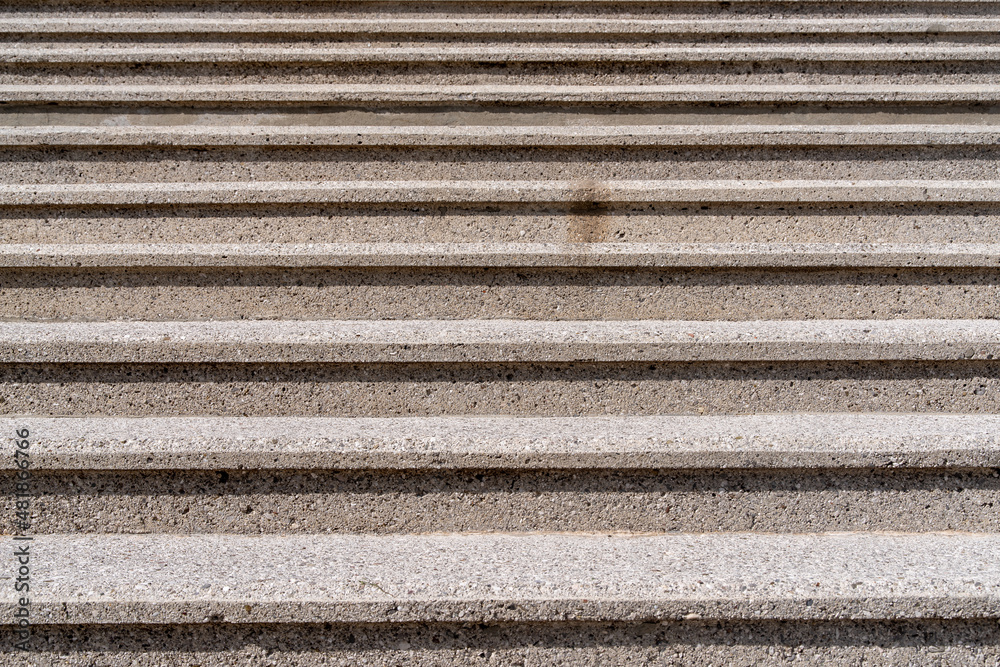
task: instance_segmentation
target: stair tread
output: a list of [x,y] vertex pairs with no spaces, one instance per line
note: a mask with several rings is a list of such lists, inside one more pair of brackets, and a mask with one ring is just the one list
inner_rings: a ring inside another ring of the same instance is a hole
[[1000,180],[908,180],[684,180],[630,181],[615,180],[459,181],[266,181],[122,183],[54,183],[0,184],[0,206],[49,205],[141,205],[194,203],[209,204],[314,203],[461,202],[465,203],[618,202],[896,202],[1000,202]]
[[636,85],[516,85],[489,83],[475,85],[427,84],[287,84],[265,83],[243,84],[220,83],[212,84],[0,84],[0,101],[11,103],[106,102],[132,103],[147,102],[240,102],[303,103],[312,102],[345,103],[376,102],[390,104],[457,102],[472,103],[607,103],[626,104],[686,102],[694,103],[713,102],[775,103],[818,102],[888,103],[979,102],[1000,102],[1000,86],[992,83],[891,84],[887,83],[795,84],[714,84],[706,83],[665,85],[658,84]]
[[400,126],[306,125],[313,120],[305,115],[298,125],[202,126],[36,126],[0,127],[0,145],[17,146],[409,146],[562,146],[781,145],[832,146],[855,145],[994,145],[1000,142],[1000,125],[979,125],[943,122],[935,124],[874,124],[810,125],[787,123],[763,125],[705,125],[683,124],[664,125],[612,124],[614,120],[594,126],[512,126],[470,125],[454,127],[441,125]]
[[[986,656],[976,623],[1000,618],[1000,536],[992,510],[1000,495],[999,320],[995,311],[1000,245],[993,240],[1000,184],[991,160],[999,143],[1000,0],[856,0],[852,2],[761,0],[487,0],[482,4],[364,2],[245,6],[223,2],[206,6],[67,3],[0,12],[0,143],[10,155],[0,189],[4,229],[0,334],[4,430],[30,429],[30,510],[13,513],[8,529],[30,530],[31,577],[31,619],[58,660],[135,658],[110,635],[157,634],[129,644],[169,662],[190,630],[300,633],[305,626],[366,637],[337,658],[399,659],[411,644],[368,641],[401,632],[437,633],[436,623],[519,636],[529,662],[581,661],[640,633],[642,649],[663,649],[669,641],[655,623],[715,629],[726,641],[691,635],[673,646],[704,662],[751,662],[749,649],[817,645],[830,658],[871,662],[877,651],[922,648],[935,636]],[[228,632],[208,661],[271,651],[267,640]],[[52,637],[102,625],[98,639],[66,652]],[[892,638],[865,643],[859,630],[876,627]],[[337,651],[316,643],[309,655],[322,662]],[[9,630],[19,602],[0,603]],[[211,648],[200,634],[184,656]],[[12,475],[21,459],[6,457],[0,468]]]
[[398,266],[431,267],[881,267],[1000,267],[1000,243],[687,243],[622,243],[352,243],[268,244],[264,243],[192,244],[154,243],[116,244],[89,243],[69,244],[0,244],[0,267],[315,267],[379,267]]
[[289,535],[267,536],[205,535],[38,535],[30,544],[33,562],[33,623],[104,623],[303,622],[370,622],[520,620],[660,620],[690,618],[740,619],[902,618],[995,616],[1000,610],[1000,535],[952,533],[899,534],[863,533],[776,535],[731,533],[711,535],[606,536],[572,534],[363,536],[359,535]]
[[603,33],[655,35],[660,34],[813,34],[952,33],[995,33],[1000,26],[1000,19],[987,17],[960,18],[946,17],[904,17],[838,18],[816,17],[805,19],[781,18],[706,19],[572,18],[478,18],[456,13],[451,19],[413,17],[373,19],[332,18],[326,19],[300,18],[175,18],[145,17],[141,18],[58,16],[28,18],[0,17],[0,34],[110,34],[203,33],[233,35],[248,34],[393,34],[505,35],[536,34],[550,35]]
[[191,322],[0,322],[0,363],[62,362],[137,363],[241,363],[251,362],[295,363],[560,362],[568,361],[619,362],[831,360],[982,360],[1000,357],[1000,322],[993,320],[934,320],[692,321],[662,320],[604,321],[473,320],[397,320],[307,321],[247,320]]
[[671,62],[764,62],[792,60],[806,62],[905,62],[1000,61],[1000,46],[986,44],[892,45],[874,44],[852,45],[830,44],[797,45],[791,44],[736,44],[705,46],[677,45],[668,46],[524,44],[494,43],[476,45],[332,46],[273,46],[238,43],[212,45],[169,43],[165,44],[59,45],[0,46],[0,62],[57,64],[88,63],[366,63],[467,62],[526,63],[589,62],[614,63]]
[[[33,467],[38,469],[77,470],[322,469],[553,469],[576,468],[640,469],[962,468],[1000,466],[1000,415],[793,413],[719,416],[591,417],[428,417],[406,418],[251,417],[48,418],[31,417]],[[24,419],[0,418],[8,433],[24,426]],[[0,466],[13,469],[14,459],[3,459]]]

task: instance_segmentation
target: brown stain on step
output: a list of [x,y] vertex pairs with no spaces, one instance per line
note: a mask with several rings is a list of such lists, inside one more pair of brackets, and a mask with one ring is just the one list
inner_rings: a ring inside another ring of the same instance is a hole
[[573,243],[589,243],[602,242],[607,239],[609,224],[609,219],[607,214],[606,191],[600,182],[590,179],[585,179],[574,183],[572,196],[568,211],[567,230],[567,241]]

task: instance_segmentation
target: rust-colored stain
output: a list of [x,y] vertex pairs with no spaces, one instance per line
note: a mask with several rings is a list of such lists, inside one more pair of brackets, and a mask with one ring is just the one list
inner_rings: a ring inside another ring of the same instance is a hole
[[604,197],[605,190],[600,182],[588,178],[574,183],[572,201],[568,210],[567,233],[567,241],[574,243],[591,243],[605,241],[608,233],[609,220],[607,214],[607,207]]

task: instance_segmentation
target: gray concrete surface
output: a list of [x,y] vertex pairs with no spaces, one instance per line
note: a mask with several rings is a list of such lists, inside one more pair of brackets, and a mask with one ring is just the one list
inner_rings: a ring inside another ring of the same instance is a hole
[[207,85],[195,83],[128,84],[124,82],[108,85],[77,83],[52,84],[0,83],[0,99],[14,103],[153,103],[178,102],[253,103],[419,104],[480,103],[503,104],[544,104],[743,103],[771,104],[786,103],[806,103],[919,104],[948,103],[957,104],[1000,103],[1000,85],[987,82],[940,84],[867,83],[795,84],[744,84],[612,85],[513,85],[487,80],[475,85],[460,85],[443,82],[431,85],[373,84],[298,84],[258,83],[245,85],[219,82]]
[[967,203],[1000,201],[1000,181],[895,180],[883,181],[679,181],[388,181],[369,181],[300,182],[266,181],[134,183],[2,184],[0,188],[0,206],[227,204],[310,203],[531,203],[580,202],[584,203],[743,202],[868,202],[891,203],[928,202]]
[[223,266],[87,268],[38,266],[0,269],[0,319],[43,322],[258,320],[395,320],[419,318],[437,320],[678,320],[725,321],[769,320],[890,319],[990,320],[1000,317],[1000,272],[995,268],[949,267],[947,280],[941,280],[942,267],[738,268],[596,267],[325,267]]
[[758,63],[795,61],[800,62],[918,62],[992,62],[1000,60],[1000,47],[993,45],[928,44],[898,45],[763,45],[759,44],[714,46],[633,46],[629,44],[606,46],[580,45],[521,45],[500,42],[461,46],[446,44],[319,47],[299,47],[291,44],[262,46],[241,44],[237,50],[230,43],[213,46],[205,44],[90,44],[78,46],[9,46],[4,49],[0,62],[33,64],[126,63],[237,63],[242,64],[265,63],[351,64],[388,63],[615,63]]
[[1000,236],[1000,217],[991,203],[874,202],[860,203],[755,203],[751,208],[738,202],[721,202],[611,205],[594,212],[585,202],[482,204],[467,203],[413,204],[386,202],[381,204],[215,205],[57,206],[0,210],[0,229],[8,242],[31,243],[189,243],[196,240],[250,244],[264,243],[383,242],[556,242],[774,243],[781,242],[958,243],[987,243]]
[[991,360],[1000,357],[1000,326],[994,320],[842,320],[721,322],[663,321],[598,321],[442,320],[360,321],[111,322],[37,323],[0,321],[0,363],[192,363],[359,363],[568,362],[644,362],[838,360]]
[[392,140],[393,136],[405,137],[409,133],[465,141],[477,140],[467,127],[478,127],[484,137],[513,138],[536,131],[573,140],[576,135],[587,141],[598,141],[594,128],[604,128],[610,142],[631,140],[621,129],[635,129],[634,141],[655,141],[658,135],[679,142],[696,141],[704,134],[737,140],[744,128],[759,128],[761,141],[781,141],[774,131],[775,127],[792,129],[792,137],[807,137],[822,142],[825,133],[840,131],[848,135],[879,137],[880,131],[894,135],[897,127],[910,127],[915,132],[926,132],[946,143],[978,131],[988,131],[998,125],[998,109],[971,104],[942,106],[836,106],[706,107],[698,105],[623,107],[612,112],[602,107],[549,108],[528,106],[511,109],[486,106],[432,108],[308,106],[256,106],[233,108],[226,104],[204,105],[176,102],[167,106],[109,107],[102,105],[13,105],[0,114],[0,129],[14,137],[29,136],[38,131],[74,130],[107,131],[109,142],[118,130],[128,137],[142,128],[158,131],[203,127],[237,138],[251,127],[274,129],[276,142],[295,128],[314,128],[319,136],[336,137],[353,130],[362,134],[354,140]]
[[[756,196],[760,202],[864,201],[884,208],[899,202],[967,201],[992,202],[994,181],[982,180],[994,171],[1000,152],[995,146],[825,147],[821,146],[727,147],[611,147],[593,150],[553,147],[269,147],[166,148],[154,147],[6,148],[0,178],[14,183],[46,185],[30,203],[45,205],[48,197],[65,197],[65,202],[79,206],[100,193],[99,183],[116,186],[90,204],[112,203],[141,204],[137,197],[154,196],[147,204],[196,203],[236,204],[232,197],[246,195],[246,204],[392,204],[395,194],[405,203],[561,205],[576,219],[590,219],[600,228],[605,206],[616,203],[713,202],[742,203]],[[15,189],[4,203],[16,205],[19,192]],[[386,192],[374,196],[371,189],[385,182]],[[234,188],[222,201],[215,200],[226,186]],[[212,189],[187,186],[200,183],[216,184]],[[135,191],[122,199],[121,188]],[[847,189],[850,183],[858,187],[856,194]],[[93,192],[80,191],[84,184]]]
[[945,362],[884,361],[797,361],[786,362],[606,363],[354,364],[284,364],[280,363],[190,364],[39,363],[0,364],[0,399],[6,413],[45,416],[325,416],[329,417],[496,416],[706,415],[805,412],[859,412],[989,414],[1000,412],[1000,360],[968,360]]
[[[719,535],[627,536],[539,535],[277,536],[39,536],[31,543],[39,585],[34,591],[36,624],[263,622],[392,622],[571,621],[649,621],[693,619],[895,619],[996,617],[1000,612],[1000,569],[995,556],[1000,538],[984,534],[902,534],[752,535],[736,533]],[[9,623],[11,607],[7,600],[0,607]]]
[[[261,664],[288,667],[366,664],[374,666],[447,665],[612,665],[661,664],[676,667],[787,665],[791,660],[811,664],[862,665],[869,662],[890,667],[930,664],[948,667],[988,664],[997,661],[997,625],[993,620],[927,621],[813,621],[798,623],[785,621],[731,622],[684,621],[663,623],[534,623],[491,625],[453,623],[415,624],[218,624],[138,626],[39,626],[35,631],[40,649],[30,656],[38,666],[66,667],[84,664],[106,667],[173,667],[195,661],[203,667],[230,667]],[[0,651],[8,650],[13,641],[0,643]]]
[[[918,534],[935,531],[1000,532],[1000,518],[993,508],[1000,502],[1000,479],[994,469],[928,468],[641,470],[625,468],[552,470],[523,469],[325,470],[277,470],[273,469],[36,471],[33,480],[34,530],[39,534],[226,534],[257,535],[467,533],[730,533],[783,534],[890,531]],[[0,501],[12,531],[16,499],[9,492]]]
[[[860,124],[807,126],[774,123],[770,125],[693,125],[677,124],[665,126],[615,123],[613,117],[595,126],[519,126],[467,125],[459,127],[441,126],[324,126],[311,123],[306,114],[284,114],[285,125],[258,125],[260,118],[226,119],[245,122],[246,126],[187,125],[183,114],[163,118],[178,125],[157,126],[146,123],[134,114],[104,115],[104,123],[136,123],[137,127],[116,125],[112,128],[81,125],[0,126],[0,145],[13,146],[453,146],[746,146],[770,145],[785,146],[887,146],[996,145],[1000,139],[1000,128],[993,125],[964,125],[959,123],[866,125]],[[576,117],[564,115],[551,120],[566,122],[581,122]],[[74,122],[90,119],[70,116],[64,120]],[[425,119],[451,121],[446,115]],[[401,114],[395,114],[403,123],[412,120]],[[484,123],[495,119],[482,118]],[[797,117],[790,122],[805,120]]]
[[[997,2],[585,2],[157,3],[58,1],[0,9],[0,428],[31,428],[33,653],[13,655],[10,596],[0,598],[0,664],[81,665],[679,664],[990,665],[1000,660],[1000,447],[1000,256]],[[10,535],[18,506],[10,457],[0,457],[0,532]]]
[[714,18],[710,20],[554,18],[521,19],[456,16],[452,20],[430,19],[413,16],[404,18],[362,19],[341,18],[325,19],[274,17],[266,19],[247,19],[231,18],[225,21],[201,18],[109,18],[98,20],[80,17],[38,18],[26,19],[0,14],[0,34],[69,35],[78,38],[82,35],[204,33],[220,35],[249,34],[374,34],[407,35],[428,33],[464,36],[475,34],[529,35],[604,34],[633,34],[653,36],[668,34],[816,34],[843,33],[848,35],[893,33],[910,34],[932,33],[991,34],[1000,28],[1000,19],[984,17],[968,18],[878,17],[866,18],[752,19],[732,20]]
[[[0,144],[14,146],[338,146],[670,146],[678,145],[731,146],[757,145],[806,146],[882,145],[888,146],[996,145],[1000,132],[996,127],[952,124],[916,125],[849,125],[812,127],[771,125],[731,126],[692,126],[620,125],[608,124],[586,127],[546,127],[542,126],[386,127],[372,126],[326,127],[304,124],[298,127],[285,125],[222,128],[206,126],[159,127],[155,126],[105,128],[81,126],[4,127],[0,132]],[[108,122],[117,122],[117,118],[107,117]]]
[[[418,418],[233,418],[211,417],[95,418],[48,418],[28,415],[0,418],[0,429],[30,428],[36,440],[31,453],[37,469],[70,470],[359,469],[652,469],[924,468],[1000,468],[1000,418],[995,415],[871,414],[834,413],[770,415],[543,418],[480,417]],[[13,459],[0,460],[0,469],[14,469]]]
[[0,244],[0,267],[424,267],[683,267],[687,268],[760,267],[1000,267],[1000,244],[985,243],[913,244],[860,243],[816,244],[671,244],[594,242],[554,244],[526,243],[466,243],[444,244],[427,243],[313,244],[115,244],[90,243],[70,244]]

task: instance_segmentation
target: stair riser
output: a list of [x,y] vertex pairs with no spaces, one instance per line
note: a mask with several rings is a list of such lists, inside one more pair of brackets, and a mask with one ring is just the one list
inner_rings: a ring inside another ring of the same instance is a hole
[[0,207],[0,236],[10,243],[125,243],[132,242],[189,243],[194,239],[201,243],[446,242],[850,242],[922,243],[972,242],[991,243],[1000,237],[1000,205],[991,203],[949,204],[881,204],[877,203],[831,204],[645,204],[608,206],[505,204],[472,206],[441,203],[397,205],[262,205],[256,206]]
[[0,412],[19,455],[0,464],[0,532],[16,534],[32,600],[0,600],[0,664],[15,660],[16,608],[30,608],[33,664],[164,665],[654,664],[1000,664],[1000,147],[1000,2],[975,0],[635,0],[346,0],[157,0],[44,0],[33,5],[0,0]]
[[0,396],[4,413],[61,416],[180,416],[203,415],[238,416],[395,416],[476,415],[551,416],[761,413],[774,412],[906,412],[986,414],[1000,412],[1000,360],[941,362],[796,362],[636,364],[360,364],[125,364],[16,364],[0,366]]
[[[994,620],[889,622],[856,620],[817,622],[768,622],[584,623],[565,622],[489,625],[427,623],[423,624],[173,625],[144,626],[140,625],[34,626],[32,633],[38,663],[59,667],[83,664],[105,665],[128,664],[140,667],[168,667],[193,661],[203,667],[229,667],[245,664],[266,664],[281,667],[430,665],[458,667],[503,664],[530,665],[609,665],[662,664],[698,667],[784,665],[793,660],[822,663],[871,664],[900,667],[929,662],[946,667],[987,664],[1000,659],[1000,633]],[[2,628],[3,651],[13,651],[14,631]]]
[[[297,32],[293,29],[242,33],[226,33],[221,20],[214,31],[204,30],[167,32],[126,29],[113,34],[71,28],[55,33],[33,33],[7,29],[0,15],[0,43],[5,49],[4,63],[62,64],[106,62],[113,63],[209,62],[207,54],[218,54],[218,62],[295,61],[330,63],[357,62],[361,63],[418,61],[443,62],[502,62],[503,55],[515,62],[574,61],[578,55],[586,62],[671,63],[708,61],[786,60],[795,55],[801,62],[844,61],[857,60],[856,50],[870,48],[865,59],[903,62],[931,60],[985,61],[997,59],[991,51],[972,52],[960,47],[995,46],[1000,38],[991,32],[996,26],[975,30],[929,33],[925,30],[874,32],[865,31],[811,34],[807,29],[790,33],[779,30],[752,32],[728,31],[688,33],[650,29],[606,33],[568,30],[533,34],[528,32],[467,30],[456,20],[447,31],[408,31],[405,25],[394,31],[321,30]],[[571,55],[575,47],[584,47],[589,50]],[[726,51],[706,50],[706,47],[726,47]],[[900,53],[903,48],[923,51]],[[465,49],[482,50],[473,55]]]
[[[33,479],[34,532],[39,533],[381,533],[571,531],[578,532],[692,532],[747,531],[770,533],[796,533],[826,531],[966,531],[987,533],[1000,531],[1000,480],[994,470],[923,470],[884,472],[857,469],[852,471],[711,471],[675,472],[587,470],[568,472],[481,471],[387,472],[276,471],[36,472]],[[13,497],[6,496],[0,507],[14,517]]]
[[187,3],[177,0],[160,0],[154,4],[123,0],[100,2],[93,0],[54,0],[28,5],[7,0],[0,9],[7,16],[21,18],[34,16],[47,18],[65,13],[84,13],[88,17],[122,18],[127,17],[148,18],[154,12],[158,16],[225,19],[237,15],[241,18],[307,17],[365,19],[406,18],[410,17],[452,19],[456,17],[489,18],[511,18],[596,17],[608,19],[647,18],[675,19],[736,18],[808,19],[812,17],[840,18],[927,17],[953,18],[961,16],[976,17],[996,16],[1000,11],[992,2],[941,2],[937,1],[895,2],[867,1],[833,4],[825,2],[703,2],[569,2],[562,0],[555,2],[379,2],[275,1],[235,3],[224,0],[200,3],[195,10]]
[[[196,66],[211,63],[227,67],[304,65],[342,69],[346,64],[379,68],[385,65],[461,65],[483,69],[491,64],[518,65],[527,74],[540,65],[565,64],[586,64],[605,69],[610,66],[647,68],[654,63],[673,69],[701,71],[711,63],[729,74],[742,71],[736,65],[749,63],[769,65],[775,72],[774,64],[794,61],[808,71],[856,71],[859,63],[890,63],[911,72],[915,63],[929,67],[928,63],[973,64],[977,67],[1000,60],[995,41],[974,36],[914,39],[903,36],[896,45],[890,37],[849,41],[824,39],[820,46],[814,40],[775,38],[768,40],[710,38],[696,47],[685,41],[652,38],[643,43],[624,41],[618,38],[554,39],[549,43],[529,39],[499,40],[490,37],[467,40],[418,39],[404,47],[380,37],[374,42],[345,41],[334,38],[258,41],[223,39],[213,35],[206,40],[177,39],[168,41],[143,39],[106,43],[84,40],[7,41],[0,61],[10,64],[12,73],[19,64],[29,67],[114,65],[158,66],[179,63]],[[848,62],[848,68],[836,66]]]
[[852,146],[844,148],[751,147],[727,148],[698,147],[608,148],[528,148],[432,149],[392,147],[386,149],[256,148],[169,149],[81,148],[48,149],[6,148],[0,170],[0,182],[19,184],[37,183],[83,184],[118,183],[301,181],[424,181],[443,180],[526,181],[535,180],[580,181],[579,201],[601,201],[601,181],[642,180],[992,180],[1000,177],[1000,149],[990,146],[902,147]]
[[821,470],[950,470],[1000,468],[1000,415],[815,413],[801,414],[571,418],[291,418],[172,417],[164,418],[45,418],[23,415],[0,419],[0,430],[15,431],[29,426],[38,441],[31,454],[35,469],[52,471],[217,471],[221,470],[386,471],[481,470],[532,471],[678,471],[787,471],[807,476]]
[[[492,107],[417,109],[379,107],[374,109],[316,106],[304,108],[184,105],[172,102],[148,106],[110,106],[5,105],[0,114],[1,140],[8,143],[8,135],[22,138],[11,146],[42,146],[41,138],[23,144],[24,131],[36,131],[53,146],[79,147],[144,146],[149,137],[160,137],[159,145],[170,147],[237,146],[278,147],[289,141],[283,132],[302,131],[296,146],[384,147],[389,146],[496,146],[499,140],[510,146],[612,146],[655,145],[673,148],[688,146],[819,146],[842,147],[851,143],[863,146],[891,146],[994,145],[1000,118],[995,108],[961,105],[925,107],[857,106],[834,109],[803,104],[784,109],[744,106],[735,109],[675,106],[643,108],[618,104],[612,114],[601,108],[568,108],[522,107],[515,109]],[[182,134],[195,129],[233,137],[223,144]],[[527,128],[534,130],[529,135],[553,131],[547,142],[519,143],[512,137],[523,136]],[[66,127],[91,129],[91,143],[79,138],[66,142]],[[968,138],[973,131],[995,132],[993,137],[972,141]],[[906,134],[934,131],[918,140],[904,140]],[[751,134],[734,144],[736,130]],[[412,133],[437,139],[414,139]],[[559,136],[566,143],[552,143]],[[762,134],[755,138],[753,126]]]
[[[198,34],[230,39],[283,36],[294,38],[323,36],[337,39],[386,36],[457,38],[492,37],[555,40],[567,36],[589,37],[597,35],[633,39],[637,36],[694,39],[739,35],[750,37],[817,35],[834,38],[847,35],[863,39],[886,35],[947,39],[958,34],[988,37],[996,28],[996,19],[989,17],[989,4],[980,6],[983,16],[934,16],[938,8],[929,3],[921,3],[925,16],[902,16],[899,7],[883,16],[861,16],[861,9],[878,9],[875,3],[840,5],[838,17],[823,16],[823,4],[795,6],[795,17],[780,18],[790,7],[785,3],[718,5],[709,20],[675,18],[698,5],[673,3],[666,17],[634,19],[618,16],[587,19],[581,15],[602,7],[601,3],[578,3],[568,9],[576,15],[567,19],[567,6],[534,4],[551,11],[555,16],[525,20],[507,17],[504,12],[517,13],[517,8],[532,10],[532,3],[473,3],[457,5],[447,19],[426,18],[433,4],[408,5],[399,2],[373,18],[340,17],[326,18],[316,16],[322,4],[299,4],[300,11],[274,11],[268,16],[252,18],[265,3],[230,5],[229,22],[203,17],[222,6],[217,3],[203,3],[206,11],[197,15],[164,11],[169,8],[160,2],[161,13],[125,18],[108,13],[96,19],[64,13],[48,14],[30,20],[4,9],[0,16],[0,34],[22,34],[35,39],[87,39],[94,36],[140,38],[158,35],[161,40]],[[331,3],[324,8],[335,12],[344,8],[363,14],[365,4]],[[644,8],[635,2],[616,6],[618,11]],[[975,9],[975,4],[966,3],[966,13]],[[763,7],[768,15],[751,16],[755,9],[759,15]],[[745,14],[735,19],[726,16],[731,13]]]
[[[110,86],[133,85],[221,85],[237,82],[264,84],[349,84],[446,86],[517,85],[553,86],[566,85],[595,86],[704,85],[901,85],[939,85],[943,76],[959,77],[962,84],[995,85],[1000,78],[1000,63],[995,61],[949,62],[799,62],[765,63],[743,62],[674,63],[657,61],[636,63],[584,64],[557,62],[546,63],[370,64],[283,64],[279,63],[211,64],[104,64],[59,65],[7,64],[0,66],[0,85],[95,85]],[[955,102],[963,97],[960,91],[955,93]],[[87,101],[70,95],[64,99]],[[452,95],[454,103],[462,99]],[[544,103],[544,94],[537,101]]]
[[0,269],[0,318],[14,320],[98,321],[102,320],[299,319],[529,319],[554,320],[681,319],[694,320],[815,319],[959,319],[1000,318],[1000,269],[948,269],[946,277],[937,269],[779,270],[523,269],[413,269],[389,267],[382,269],[90,269]]

